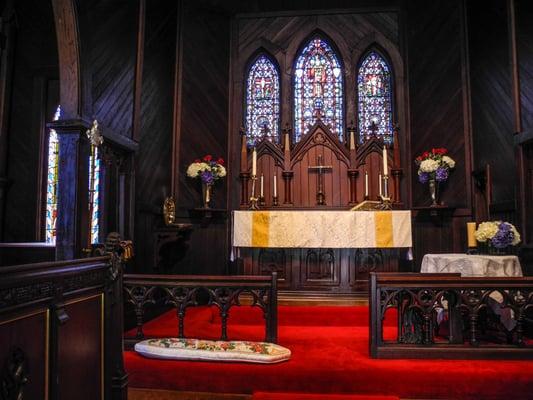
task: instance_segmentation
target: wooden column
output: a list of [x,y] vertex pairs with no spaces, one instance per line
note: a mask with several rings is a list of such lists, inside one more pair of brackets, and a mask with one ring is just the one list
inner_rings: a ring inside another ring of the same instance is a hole
[[67,260],[82,257],[82,251],[88,244],[89,217],[88,212],[88,183],[89,161],[89,142],[85,134],[90,124],[80,120],[61,120],[48,124],[48,127],[57,131],[59,142],[59,164],[56,232],[56,260]]
[[391,170],[393,181],[393,187],[394,193],[392,201],[397,204],[401,202],[401,197],[400,182],[403,174],[403,170],[401,166],[400,152],[398,135],[399,129],[395,124],[393,132],[393,167]]
[[241,127],[240,131],[241,139],[241,144],[240,167],[240,172],[239,176],[241,183],[241,197],[240,204],[243,208],[247,206],[249,201],[248,184],[251,175],[248,171],[248,160],[247,139],[244,127]]
[[355,205],[357,202],[357,180],[359,172],[357,168],[357,161],[356,157],[357,151],[357,147],[355,135],[355,128],[352,121],[348,129],[348,133],[350,161],[350,165],[348,171],[347,171],[349,179],[350,194],[349,203],[351,205]]
[[287,123],[283,131],[283,138],[284,160],[284,169],[282,173],[282,177],[284,182],[284,205],[293,205],[292,196],[291,183],[294,173],[291,169],[291,142],[290,138],[291,134],[291,129]]
[[8,154],[7,150],[8,146],[8,128],[11,92],[15,32],[15,15],[13,5],[13,0],[9,0],[4,8],[0,20],[0,34],[4,41],[3,46],[0,47],[0,241],[3,241],[4,216],[6,195],[8,183],[7,174]]

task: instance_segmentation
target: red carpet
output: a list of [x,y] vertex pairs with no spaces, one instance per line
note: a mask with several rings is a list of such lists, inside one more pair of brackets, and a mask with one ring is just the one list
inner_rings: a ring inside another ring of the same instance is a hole
[[[130,375],[130,387],[190,391],[240,393],[268,392],[325,393],[393,396],[416,399],[533,399],[533,361],[429,360],[376,360],[368,358],[368,307],[312,307],[280,306],[279,311],[279,343],[292,350],[292,360],[283,363],[272,365],[170,361],[147,359],[129,351],[125,353],[126,368]],[[264,340],[264,328],[262,316],[258,310],[243,307],[231,310],[228,332],[230,339]],[[189,311],[186,321],[186,336],[217,339],[220,331],[216,312],[203,308]],[[173,311],[145,324],[145,335],[175,336],[177,331],[177,320]],[[394,315],[389,316],[385,330],[386,337],[392,337],[396,334]]]
[[384,396],[362,395],[346,395],[324,394],[295,393],[258,392],[255,392],[252,397],[252,400],[399,400],[399,398],[395,396]]

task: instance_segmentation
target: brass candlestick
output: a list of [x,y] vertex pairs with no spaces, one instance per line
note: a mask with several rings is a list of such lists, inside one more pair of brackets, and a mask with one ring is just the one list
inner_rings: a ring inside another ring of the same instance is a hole
[[250,199],[250,204],[249,209],[254,210],[259,210],[259,208],[258,204],[259,198],[255,196],[255,185],[257,178],[256,174],[251,176],[252,184],[252,191]]
[[272,200],[272,204],[273,206],[277,206],[279,205],[278,200],[278,196],[273,196]]
[[382,179],[383,179],[384,186],[383,189],[383,193],[380,197],[380,203],[377,208],[377,209],[384,210],[392,210],[392,206],[391,197],[389,196],[388,183],[389,176],[388,175],[384,175]]

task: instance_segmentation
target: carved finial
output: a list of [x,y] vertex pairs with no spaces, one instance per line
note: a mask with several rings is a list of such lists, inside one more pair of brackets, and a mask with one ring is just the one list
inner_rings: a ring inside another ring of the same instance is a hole
[[103,143],[104,139],[102,135],[100,133],[98,126],[98,121],[95,119],[90,129],[86,131],[87,138],[88,138],[92,146],[98,147]]

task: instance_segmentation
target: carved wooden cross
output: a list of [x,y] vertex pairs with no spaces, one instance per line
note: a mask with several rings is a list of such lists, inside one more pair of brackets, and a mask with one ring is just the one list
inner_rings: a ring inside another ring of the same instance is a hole
[[312,172],[317,172],[317,192],[316,196],[317,200],[317,205],[325,205],[325,197],[323,180],[323,176],[324,172],[331,171],[333,166],[328,166],[322,165],[322,155],[318,155],[317,166],[308,166],[308,170]]

